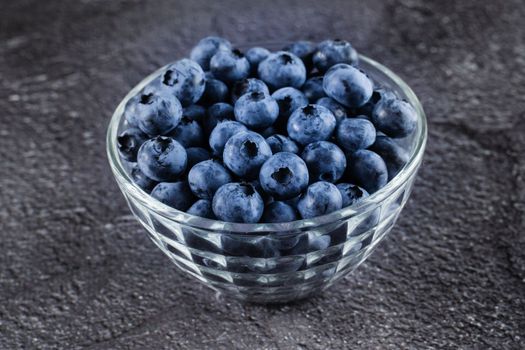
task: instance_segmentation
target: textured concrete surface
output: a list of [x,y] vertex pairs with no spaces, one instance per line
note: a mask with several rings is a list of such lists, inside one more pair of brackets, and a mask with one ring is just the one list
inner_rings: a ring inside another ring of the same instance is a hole
[[[279,1],[68,1],[0,1],[0,349],[316,349],[371,348],[384,349],[416,348],[525,349],[525,25],[525,5],[522,0],[492,1]],[[321,296],[298,304],[269,307],[246,305],[223,299],[179,273],[151,242],[131,216],[110,173],[105,156],[104,135],[111,112],[127,91],[145,75],[188,50],[198,38],[216,32],[238,43],[285,39],[338,37],[351,40],[360,51],[385,63],[405,78],[421,98],[430,120],[428,151],[410,202],[392,234],[358,271]]]

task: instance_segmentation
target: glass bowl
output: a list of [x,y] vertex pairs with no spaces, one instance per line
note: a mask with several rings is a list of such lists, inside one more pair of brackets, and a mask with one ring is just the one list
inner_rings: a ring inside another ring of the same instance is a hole
[[391,89],[400,97],[410,102],[418,114],[417,129],[412,135],[400,141],[410,152],[409,161],[399,173],[383,188],[355,205],[336,211],[324,216],[287,223],[269,224],[264,223],[250,224],[231,223],[197,217],[170,207],[158,201],[133,183],[129,173],[130,165],[119,158],[116,139],[124,124],[123,111],[128,100],[164,71],[165,66],[151,74],[130,91],[117,107],[110,121],[107,136],[107,151],[112,172],[133,214],[145,228],[150,238],[180,269],[211,288],[224,294],[244,301],[263,303],[285,302],[304,298],[323,291],[358,267],[373,251],[394,225],[410,194],[417,171],[422,159],[427,137],[426,117],[418,98],[402,79],[385,67],[369,58],[360,55],[360,65],[375,82]]

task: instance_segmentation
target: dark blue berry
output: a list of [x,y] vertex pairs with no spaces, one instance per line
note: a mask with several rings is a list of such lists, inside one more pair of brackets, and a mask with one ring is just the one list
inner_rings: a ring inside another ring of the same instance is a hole
[[202,124],[206,133],[210,134],[212,131],[220,121],[231,120],[235,120],[233,106],[227,103],[216,103],[208,108],[207,113],[207,117]]
[[333,143],[325,141],[318,141],[307,145],[302,152],[301,157],[305,162],[308,168],[311,182],[321,181],[325,181],[333,183],[337,182],[344,174],[346,167],[346,158],[342,150]]
[[149,137],[141,131],[141,130],[137,128],[132,127],[123,131],[117,138],[117,144],[119,153],[122,158],[126,160],[131,162],[135,162],[137,158],[137,154],[140,147]]
[[317,50],[313,55],[312,61],[314,65],[320,72],[324,72],[336,64],[341,63],[352,65],[356,65],[358,61],[358,55],[356,51],[349,42],[341,40],[327,40],[322,42],[318,45]]
[[200,123],[203,122],[206,116],[206,108],[200,105],[194,104],[187,107],[183,108],[183,117],[185,117]]
[[231,44],[228,40],[218,37],[214,36],[210,36],[200,40],[198,44],[193,48],[190,54],[190,58],[198,63],[204,70],[208,70],[210,61],[212,57],[217,51],[222,50],[231,50]]
[[248,50],[245,55],[250,64],[251,70],[251,74],[253,75],[257,73],[257,69],[260,62],[267,58],[270,54],[270,51],[265,48],[259,47],[253,47]]
[[279,107],[276,101],[271,96],[264,93],[255,91],[246,94],[239,98],[235,104],[234,111],[236,120],[253,129],[263,129],[272,125],[278,117],[279,111]]
[[144,91],[140,95],[133,99],[133,103],[128,106],[130,109],[127,113],[134,124],[145,133],[150,136],[165,135],[176,127],[179,123],[182,117],[183,110],[181,105],[177,98],[169,94],[165,94],[160,92],[148,92]]
[[369,196],[368,192],[364,189],[356,185],[348,183],[340,183],[336,185],[336,186],[340,192],[342,197],[342,207],[350,206],[356,203]]
[[191,148],[186,148],[187,156],[187,170],[189,170],[196,164],[209,159],[211,158],[211,154],[210,153],[207,149],[199,147],[189,147]]
[[399,138],[407,136],[415,130],[417,125],[417,113],[413,107],[406,101],[397,99],[383,99],[374,108],[372,115],[372,120],[377,129],[390,137]]
[[195,200],[191,191],[187,183],[183,181],[177,182],[162,182],[156,185],[151,194],[152,197],[169,206],[182,211],[186,211],[192,204]]
[[279,134],[275,134],[265,139],[269,145],[271,149],[273,154],[281,152],[288,152],[296,154],[299,152],[299,148],[295,142],[289,138],[285,136]]
[[185,171],[187,164],[187,155],[186,151],[182,145],[170,137],[165,137],[159,136],[147,141],[140,147],[137,158],[137,163],[143,173],[148,177],[158,182],[175,180]]
[[303,219],[313,218],[318,216],[325,215],[342,208],[342,198],[340,192],[334,184],[323,181],[313,183],[309,186],[305,193],[299,201],[297,207]]
[[216,219],[216,217],[213,212],[212,207],[211,200],[199,199],[187,210],[187,213],[193,215],[209,219]]
[[243,183],[229,183],[220,187],[215,194],[213,198],[212,207],[214,213],[220,220],[228,222],[247,223],[257,223],[263,214],[264,206],[262,198],[253,187],[252,185]]
[[176,128],[171,131],[168,135],[180,143],[183,147],[196,147],[204,145],[204,133],[199,124],[194,120],[190,119],[184,116],[181,121]]
[[316,104],[325,107],[331,111],[336,119],[337,123],[338,124],[348,116],[347,112],[344,106],[339,103],[333,99],[329,97],[323,97],[318,100],[317,100]]
[[286,46],[283,50],[286,51],[291,52],[302,60],[307,70],[309,71],[313,68],[312,57],[316,50],[316,46],[313,42],[301,40],[302,41],[297,41]]
[[180,102],[184,106],[188,106],[197,102],[201,97],[205,88],[205,75],[203,70],[196,62],[189,59],[181,59],[168,66],[160,78],[164,90],[174,95]]
[[396,97],[395,93],[391,91],[384,88],[376,88],[373,92],[371,97],[365,104],[358,108],[353,108],[351,111],[353,115],[361,117],[364,116],[368,119],[371,120],[374,107],[379,101],[389,99],[395,99]]
[[279,106],[279,114],[278,118],[275,123],[275,126],[281,131],[286,131],[286,127],[288,120],[290,116],[295,110],[308,104],[308,100],[304,94],[300,90],[290,87],[285,87],[275,91],[272,96],[277,102]]
[[211,133],[209,140],[210,147],[215,155],[219,157],[223,155],[224,148],[227,142],[232,136],[248,130],[244,125],[238,122],[226,120],[218,123]]
[[336,120],[332,113],[325,107],[317,105],[309,105],[299,108],[293,112],[288,121],[287,130],[290,138],[302,145],[306,145],[313,142],[327,140],[332,134],[336,126]]
[[270,147],[262,136],[254,132],[249,131],[245,131],[232,136],[227,142],[224,148],[223,157],[224,165],[237,176],[247,179],[253,179],[257,178],[260,169],[263,164],[272,154]]
[[380,156],[374,152],[367,150],[359,150],[349,156],[347,170],[350,179],[371,194],[375,192],[386,185],[388,180],[388,174],[386,164]]
[[274,201],[266,206],[262,217],[261,222],[268,223],[279,223],[295,221],[299,218],[298,214],[294,208],[284,202],[278,201]]
[[139,167],[135,164],[131,170],[131,176],[134,182],[135,183],[142,189],[146,192],[150,193],[152,189],[156,186],[158,182],[153,180],[149,178],[141,171]]
[[317,76],[310,78],[306,81],[302,87],[302,90],[307,99],[312,103],[315,103],[319,99],[326,96],[323,87],[323,76]]
[[385,162],[388,172],[388,179],[389,181],[396,176],[409,160],[409,154],[399,145],[392,139],[386,136],[377,136],[374,144],[369,148],[373,151],[381,156]]
[[214,77],[228,84],[230,84],[234,82],[248,77],[250,73],[250,64],[244,55],[239,50],[236,49],[232,50],[220,50],[211,58],[210,65],[210,69]]
[[336,130],[336,139],[339,145],[346,151],[351,153],[361,149],[366,149],[374,143],[376,136],[376,130],[371,122],[365,119],[357,118],[346,118],[339,123]]
[[201,162],[192,167],[188,174],[188,183],[193,193],[198,197],[202,199],[212,199],[215,192],[221,186],[232,181],[231,175],[229,173],[220,163],[214,160],[208,160]]
[[282,51],[271,54],[259,64],[258,71],[259,77],[273,90],[288,86],[299,88],[303,85],[306,79],[306,70],[304,65],[300,58],[291,53]]
[[278,199],[289,199],[297,196],[307,187],[309,180],[309,176],[307,167],[305,163],[300,157],[295,154],[287,152],[281,152],[272,156],[265,162],[260,170],[259,181],[263,190]]
[[261,131],[259,131],[259,134],[264,137],[267,138],[277,133],[277,130],[273,124],[272,126],[270,126]]
[[345,106],[347,107],[356,108],[360,107],[368,101],[372,95],[373,91],[373,83],[362,71],[352,66],[345,64],[337,64],[328,70],[323,79],[323,87],[326,94]]
[[232,103],[235,104],[240,97],[246,94],[253,92],[260,92],[265,95],[269,95],[269,90],[265,83],[259,79],[253,78],[246,78],[248,79],[243,79],[235,82],[232,88],[231,97]]
[[224,102],[228,100],[229,94],[229,89],[225,83],[217,79],[210,77],[206,77],[206,83],[204,92],[199,101],[199,103],[205,106],[209,106],[219,102]]

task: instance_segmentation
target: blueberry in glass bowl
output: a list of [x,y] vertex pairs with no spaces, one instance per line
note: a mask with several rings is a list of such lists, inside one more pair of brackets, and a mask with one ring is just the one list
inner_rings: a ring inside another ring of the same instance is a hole
[[[273,43],[234,47],[227,42],[213,37],[205,52],[198,56],[202,71],[192,63],[179,60],[165,66],[148,76],[129,92],[114,112],[107,132],[107,152],[112,172],[133,214],[144,227],[152,241],[183,271],[214,290],[243,301],[263,303],[285,302],[305,298],[325,290],[359,266],[373,251],[394,225],[410,194],[416,174],[422,160],[427,137],[426,117],[418,98],[405,82],[387,68],[366,56],[358,55],[350,44],[340,40],[309,45],[308,55],[301,55],[294,51],[294,43]],[[310,102],[301,93],[304,82],[314,77],[322,77],[324,96],[319,92]],[[180,77],[191,71],[191,80],[178,79],[170,85],[163,84],[168,70],[173,78],[180,65]],[[251,91],[243,85],[250,79],[260,79],[268,88]],[[216,99],[201,82],[202,77],[221,90]],[[250,55],[244,56],[253,47],[265,54],[255,60]],[[235,136],[228,146],[227,158],[223,158],[225,145]],[[218,117],[218,109],[228,111],[227,115]],[[239,94],[255,94],[243,99]],[[188,112],[199,111],[198,118]]]

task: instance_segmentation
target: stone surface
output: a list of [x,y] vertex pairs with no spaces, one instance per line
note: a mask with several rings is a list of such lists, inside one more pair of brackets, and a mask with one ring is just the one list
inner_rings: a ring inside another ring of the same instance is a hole
[[[522,0],[494,1],[300,1],[67,1],[6,0],[0,2],[0,231],[0,349],[247,349],[438,348],[525,349],[525,101],[525,5]],[[215,296],[211,291],[183,276],[151,242],[133,219],[111,175],[105,155],[105,131],[111,113],[124,94],[146,74],[184,53],[202,36],[217,32],[237,43],[332,37],[347,38],[363,53],[381,61],[405,78],[422,100],[431,123],[426,157],[412,196],[396,228],[362,267],[323,295],[297,304],[270,307],[245,305]]]

